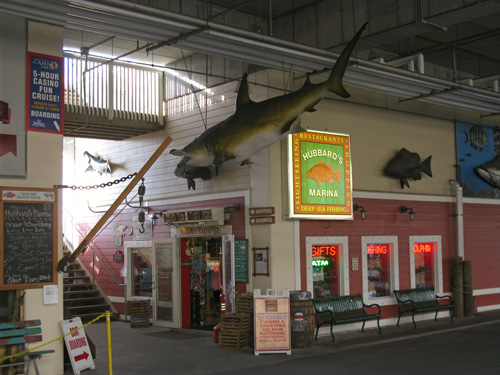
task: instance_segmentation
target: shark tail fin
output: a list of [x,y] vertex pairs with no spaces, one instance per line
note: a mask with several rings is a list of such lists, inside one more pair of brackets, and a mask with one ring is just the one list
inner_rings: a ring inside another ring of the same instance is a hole
[[350,95],[347,91],[343,86],[342,81],[344,75],[351,55],[362,33],[366,28],[367,23],[365,23],[358,31],[351,41],[347,45],[337,60],[328,79],[329,89],[330,91],[335,93],[344,98],[350,97]]

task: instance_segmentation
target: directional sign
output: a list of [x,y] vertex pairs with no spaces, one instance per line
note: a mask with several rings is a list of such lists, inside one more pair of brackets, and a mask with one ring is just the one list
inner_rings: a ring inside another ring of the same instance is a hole
[[250,208],[249,211],[250,216],[267,215],[272,215],[276,212],[275,211],[274,207],[253,207],[255,208]]
[[77,317],[69,320],[60,321],[61,329],[64,335],[69,334],[64,338],[65,340],[66,347],[70,358],[74,374],[79,375],[81,371],[88,368],[95,369],[94,361],[91,354],[86,335],[82,326],[81,317]]
[[264,216],[258,217],[251,217],[250,219],[250,223],[251,225],[266,224],[274,224],[275,222],[275,217],[273,216]]

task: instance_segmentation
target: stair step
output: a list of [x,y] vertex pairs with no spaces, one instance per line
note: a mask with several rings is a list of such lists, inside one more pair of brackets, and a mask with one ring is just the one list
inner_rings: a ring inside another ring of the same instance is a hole
[[109,304],[97,304],[95,305],[89,305],[71,306],[67,307],[69,310],[73,312],[75,310],[86,310],[105,309],[109,309]]
[[99,294],[99,290],[95,289],[86,289],[88,290],[83,290],[65,291],[64,290],[63,295],[66,296],[74,295],[79,294]]
[[78,288],[82,287],[89,288],[93,288],[94,286],[94,284],[90,283],[79,283],[77,284],[64,284],[63,286],[66,288]]
[[100,296],[96,296],[92,297],[86,297],[68,298],[64,298],[64,303],[73,303],[80,302],[99,301],[99,300],[102,301],[104,300],[104,297]]
[[82,276],[67,276],[63,277],[63,280],[66,281],[78,280],[85,279],[89,280],[90,278],[88,276],[84,275]]
[[72,269],[66,270],[65,274],[66,273],[85,273],[85,270],[80,268],[76,268],[78,269]]

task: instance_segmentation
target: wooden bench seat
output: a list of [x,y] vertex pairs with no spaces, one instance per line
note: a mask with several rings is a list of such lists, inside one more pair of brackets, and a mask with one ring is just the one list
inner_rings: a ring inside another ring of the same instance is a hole
[[[435,320],[437,320],[438,311],[449,309],[451,320],[453,322],[454,299],[450,296],[438,296],[435,292],[434,287],[423,287],[421,288],[407,289],[394,291],[398,304],[399,315],[397,325],[399,327],[401,316],[407,313],[411,313],[414,326],[415,329],[416,327],[414,316],[415,313],[434,311],[436,312],[435,316]],[[439,303],[440,299],[448,299],[447,303]]]
[[[5,347],[5,354],[0,357],[0,368],[7,367],[23,366],[27,364],[25,375],[29,373],[30,366],[32,362],[33,364],[37,375],[40,375],[37,360],[45,354],[54,353],[54,350],[30,351],[11,359],[3,360],[3,358],[9,356],[9,353],[16,354],[14,353],[24,351],[25,344],[42,341],[41,328],[41,320],[28,320],[24,321],[5,323],[0,323],[0,347]],[[23,345],[23,349],[17,350],[17,345]]]
[[[377,319],[377,324],[380,334],[381,330],[379,322],[381,315],[381,307],[377,304],[366,305],[362,299],[361,294],[356,294],[352,295],[327,297],[325,298],[313,299],[313,304],[316,316],[316,330],[315,339],[317,340],[318,331],[321,326],[326,324],[330,324],[330,333],[334,342],[333,325],[344,324],[363,321],[362,332],[364,332],[364,327],[367,320]],[[366,312],[366,308],[378,309],[370,313]]]

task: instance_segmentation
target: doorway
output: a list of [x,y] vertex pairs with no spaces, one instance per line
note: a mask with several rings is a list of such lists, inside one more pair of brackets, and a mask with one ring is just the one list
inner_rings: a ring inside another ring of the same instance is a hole
[[167,238],[153,241],[132,241],[124,243],[125,259],[126,301],[139,300],[150,300],[152,323],[156,326],[176,328],[180,327],[180,313],[178,280],[179,276],[178,255],[176,251],[175,240]]
[[182,323],[182,327],[187,327],[205,329],[211,329],[220,322],[221,310],[225,308],[225,312],[232,312],[234,303],[234,260],[232,254],[234,254],[234,243],[232,234],[215,237],[193,237],[180,239],[181,278]]

